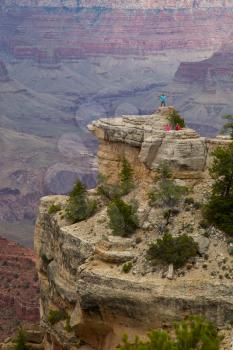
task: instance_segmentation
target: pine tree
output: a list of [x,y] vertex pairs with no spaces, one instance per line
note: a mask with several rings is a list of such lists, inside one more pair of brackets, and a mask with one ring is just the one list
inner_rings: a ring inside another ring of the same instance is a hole
[[218,147],[213,153],[214,158],[212,166],[209,171],[214,181],[212,188],[212,192],[210,197],[207,203],[203,208],[203,215],[207,222],[215,226],[224,232],[230,235],[233,235],[233,169],[233,142],[227,147]]
[[130,164],[126,158],[124,158],[122,162],[122,167],[119,175],[120,179],[120,184],[122,196],[127,194],[134,188],[133,171],[133,170]]
[[138,219],[136,211],[136,207],[132,204],[129,204],[125,202],[121,199],[119,198],[115,198],[109,205],[107,211],[108,216],[110,221],[109,225],[112,230],[114,235],[118,235],[124,237],[126,237],[133,233],[137,228],[138,226]]
[[87,195],[87,191],[85,185],[79,180],[78,180],[75,185],[72,191],[70,192],[66,208],[66,217],[73,223],[79,222],[86,219],[90,217],[95,213],[97,208],[97,204],[96,201],[89,199]]
[[177,323],[174,327],[174,337],[171,337],[167,331],[161,330],[157,330],[151,331],[148,335],[148,341],[141,341],[137,336],[133,343],[129,342],[128,337],[125,335],[123,339],[123,344],[118,346],[118,350],[219,350],[222,338],[218,334],[216,327],[211,323],[203,318],[198,316],[191,316],[185,320]]
[[28,350],[28,348],[26,344],[26,332],[22,329],[24,328],[20,328],[18,331],[17,336],[15,340],[15,343],[14,350]]

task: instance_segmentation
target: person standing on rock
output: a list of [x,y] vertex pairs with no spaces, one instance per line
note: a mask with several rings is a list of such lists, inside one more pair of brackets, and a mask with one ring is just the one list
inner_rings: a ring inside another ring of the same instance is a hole
[[167,96],[166,96],[163,92],[160,96],[161,107],[165,107],[166,105]]

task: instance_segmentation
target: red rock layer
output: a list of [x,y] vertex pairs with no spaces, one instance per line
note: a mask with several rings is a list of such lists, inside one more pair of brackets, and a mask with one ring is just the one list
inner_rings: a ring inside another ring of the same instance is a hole
[[13,242],[10,242],[0,237],[0,341],[2,340],[12,333],[17,326],[22,322],[33,323],[39,323],[39,302],[38,298],[39,294],[39,290],[36,272],[35,273],[34,255],[33,251],[22,247]]
[[[154,10],[135,9],[131,10],[118,8],[114,9],[108,9],[92,8],[80,9],[76,12],[66,12],[48,11],[32,8],[16,13],[11,17],[7,12],[0,17],[0,47],[18,59],[32,58],[40,62],[46,61],[79,58],[87,55],[106,54],[148,54],[171,49],[187,50],[216,50],[224,42],[231,31],[233,23],[232,10],[226,7],[219,8],[194,8],[190,10]],[[8,29],[11,21],[16,28],[15,33]]]

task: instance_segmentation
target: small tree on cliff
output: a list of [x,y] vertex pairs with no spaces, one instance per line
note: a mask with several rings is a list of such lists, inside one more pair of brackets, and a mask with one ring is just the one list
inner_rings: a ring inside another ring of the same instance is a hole
[[120,179],[121,194],[124,195],[128,194],[134,187],[133,172],[133,170],[130,164],[126,158],[123,158],[121,170],[119,175]]
[[204,218],[208,221],[209,224],[212,224],[224,232],[228,234],[233,235],[233,169],[233,141],[229,146],[225,147],[218,147],[213,153],[214,158],[213,163],[209,171],[211,176],[214,180],[214,183],[212,187],[212,192],[207,204],[204,206],[203,211]]
[[72,191],[70,192],[66,208],[66,217],[73,223],[79,222],[86,219],[90,217],[95,213],[97,208],[97,204],[95,200],[92,200],[88,198],[87,191],[85,185],[79,180],[78,180],[75,185]]
[[170,124],[173,129],[175,129],[178,124],[181,128],[185,128],[185,123],[184,119],[180,116],[179,112],[175,109],[173,109],[168,112],[168,119]]
[[179,205],[186,191],[186,188],[181,186],[177,185],[172,178],[172,173],[170,168],[166,162],[161,162],[158,169],[159,175],[159,182],[156,177],[155,184],[152,190],[148,193],[149,199],[149,204],[154,207],[159,206],[167,209],[166,213],[167,225],[169,224],[174,208]]
[[130,235],[136,230],[138,226],[138,222],[137,211],[136,206],[133,204],[129,204],[125,202],[121,199],[119,198],[115,198],[108,206],[107,212],[109,219],[109,225],[112,230],[113,234],[119,236],[126,237]]
[[166,233],[161,240],[159,239],[155,242],[151,244],[147,252],[147,256],[148,260],[150,260],[152,264],[156,264],[160,262],[167,264],[173,264],[177,268],[181,267],[192,257],[196,256],[198,253],[198,244],[194,241],[192,237],[187,236],[186,234],[177,237],[173,237],[170,233]]
[[102,174],[99,175],[99,179],[98,192],[101,196],[108,200],[112,200],[118,198],[119,198],[127,194],[134,188],[133,171],[133,170],[130,164],[127,159],[123,158],[121,165],[121,169],[119,175],[119,177],[120,181],[114,184],[109,184],[108,182],[108,178]]
[[213,324],[199,316],[191,316],[185,320],[178,323],[174,325],[174,334],[173,338],[167,331],[161,330],[157,330],[151,331],[148,335],[148,341],[142,341],[137,337],[133,343],[129,342],[128,337],[124,335],[123,341],[123,345],[119,345],[118,348],[120,350],[219,350],[222,338],[219,336],[216,328]]
[[15,343],[14,348],[14,350],[28,350],[28,348],[26,344],[26,333],[23,328],[20,328],[18,331],[17,335],[14,342]]
[[230,133],[231,138],[233,141],[233,115],[227,114],[228,115],[224,115],[223,118],[224,119],[227,121],[225,125],[223,126],[222,131],[224,133]]

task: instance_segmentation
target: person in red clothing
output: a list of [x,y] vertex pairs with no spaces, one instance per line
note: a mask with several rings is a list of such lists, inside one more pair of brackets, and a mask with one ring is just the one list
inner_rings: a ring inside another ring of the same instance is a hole
[[182,129],[180,125],[178,124],[176,124],[175,130],[178,131]]

